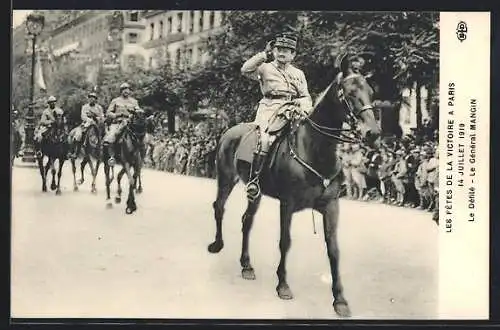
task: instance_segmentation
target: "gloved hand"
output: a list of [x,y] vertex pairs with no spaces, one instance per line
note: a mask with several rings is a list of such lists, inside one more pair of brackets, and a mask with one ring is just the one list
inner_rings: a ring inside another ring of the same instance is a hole
[[272,40],[267,43],[265,48],[264,51],[265,52],[267,57],[267,61],[272,61],[274,58],[274,56],[272,52],[273,47],[274,43],[274,41]]

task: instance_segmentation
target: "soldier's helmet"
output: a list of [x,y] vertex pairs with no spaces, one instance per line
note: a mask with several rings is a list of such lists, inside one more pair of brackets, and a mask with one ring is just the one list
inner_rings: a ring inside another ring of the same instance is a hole
[[291,49],[295,51],[297,47],[298,34],[296,30],[289,26],[282,32],[276,35],[274,45],[274,47],[282,47]]
[[92,97],[97,98],[97,94],[94,92],[90,92],[88,95],[88,97]]
[[47,101],[47,103],[53,103],[57,101],[56,97],[51,95],[51,97],[50,95]]
[[125,82],[126,83],[122,83],[120,86],[120,91],[122,91],[124,89],[130,89],[130,85],[129,84]]

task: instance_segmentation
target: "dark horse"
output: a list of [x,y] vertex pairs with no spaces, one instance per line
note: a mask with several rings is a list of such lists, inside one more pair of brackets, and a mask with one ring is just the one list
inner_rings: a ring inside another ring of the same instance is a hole
[[[126,213],[130,214],[137,210],[134,192],[137,180],[140,175],[143,161],[142,159],[143,151],[142,140],[146,132],[146,118],[143,110],[137,110],[132,115],[129,121],[118,138],[115,145],[116,149],[117,162],[123,166],[122,170],[127,176],[129,184],[129,189],[127,202]],[[104,149],[103,157],[106,182],[106,193],[107,207],[112,207],[110,192],[110,186],[114,176],[114,166],[108,166],[109,153]],[[120,181],[117,180],[118,186],[115,200],[116,204],[121,202],[121,195],[122,191]]]
[[[290,230],[292,214],[306,208],[313,208],[322,214],[324,233],[332,278],[333,306],[339,316],[350,316],[350,310],[343,292],[339,271],[339,251],[337,239],[337,231],[340,187],[343,180],[341,163],[336,154],[337,141],[358,141],[362,138],[366,143],[376,147],[379,143],[380,129],[375,119],[372,104],[373,90],[362,75],[353,73],[348,58],[343,57],[339,66],[341,70],[335,79],[319,97],[311,114],[299,122],[286,137],[284,141],[277,145],[276,155],[273,167],[265,166],[261,174],[261,189],[263,194],[280,200],[280,240],[279,245],[281,256],[277,270],[278,284],[276,289],[280,299],[292,299],[293,295],[286,278],[286,256],[291,244]],[[222,222],[225,204],[239,177],[244,183],[248,182],[249,164],[236,160],[235,154],[242,140],[255,126],[251,124],[240,124],[231,128],[224,134],[219,142],[216,158],[217,181],[218,187],[216,200],[213,204],[216,224],[215,241],[208,246],[208,252],[217,253],[223,248]],[[240,261],[243,279],[255,279],[255,273],[250,261],[249,250],[249,235],[255,214],[260,204],[260,196],[254,201],[249,201],[242,218],[242,247]],[[341,129],[344,122],[350,123],[352,130]],[[353,140],[352,134],[358,138]]]
[[[64,163],[67,158],[67,154],[69,149],[67,141],[67,135],[66,126],[64,122],[64,115],[56,115],[54,123],[48,130],[46,135],[41,142],[35,144],[36,156],[40,173],[42,178],[42,191],[47,192],[46,181],[48,172],[50,167],[52,175],[51,190],[56,190],[56,195],[61,195],[60,182]],[[56,170],[55,165],[55,160],[58,160],[57,185],[55,181]],[[43,161],[45,155],[48,159],[48,160],[44,167]]]
[[[94,123],[89,126],[84,134],[80,148],[77,147],[77,142],[70,137],[69,142],[70,148],[75,154],[76,158],[71,158],[72,169],[73,173],[73,187],[74,191],[78,191],[78,187],[76,177],[76,159],[79,155],[75,153],[78,148],[79,153],[82,157],[80,168],[81,176],[78,182],[79,186],[84,183],[84,168],[88,163],[90,167],[92,176],[91,189],[91,193],[95,194],[97,192],[96,187],[96,180],[102,157],[102,146],[103,128]],[[95,167],[93,166],[95,161]],[[74,129],[79,129],[78,127]]]
[[[143,143],[141,150],[141,158],[144,163],[145,158],[148,156],[154,167],[153,151],[154,153],[154,147],[155,147],[151,136],[154,132],[159,122],[158,120],[161,114],[162,113],[158,112],[153,115],[146,117],[145,134]],[[141,194],[143,190],[141,177],[140,173],[135,181],[134,187],[137,194]],[[123,176],[126,173],[125,168],[122,168],[117,176],[117,181],[119,187],[120,183]],[[118,204],[121,200],[121,196],[116,196],[115,200]],[[121,188],[120,190],[119,190],[121,195]]]

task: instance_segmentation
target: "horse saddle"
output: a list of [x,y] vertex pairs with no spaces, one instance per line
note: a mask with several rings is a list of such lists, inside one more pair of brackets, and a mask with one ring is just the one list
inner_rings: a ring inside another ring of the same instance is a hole
[[[241,141],[236,151],[235,156],[236,161],[243,161],[252,164],[258,145],[260,138],[260,131],[258,125],[254,124],[247,124],[253,127],[252,129],[242,137]],[[276,136],[270,147],[268,152],[267,159],[264,165],[271,169],[274,163],[279,145],[285,140],[288,135],[284,133],[287,126],[288,128],[287,122],[282,121],[277,126],[272,127],[273,133],[268,129],[269,133]],[[271,124],[269,127],[271,128]]]

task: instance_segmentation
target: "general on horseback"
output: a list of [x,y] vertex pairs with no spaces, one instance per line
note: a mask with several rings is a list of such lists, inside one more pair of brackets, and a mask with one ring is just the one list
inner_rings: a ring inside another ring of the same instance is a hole
[[84,181],[84,169],[87,163],[90,166],[92,175],[91,192],[96,194],[96,188],[95,183],[102,156],[102,151],[101,144],[104,133],[104,112],[102,107],[97,102],[97,93],[91,92],[88,95],[88,102],[83,105],[81,111],[81,124],[73,129],[69,135],[70,152],[69,156],[72,164],[73,174],[74,191],[78,190],[76,179],[76,158],[80,155],[82,155],[80,166],[81,177],[79,183],[81,185]]
[[[335,62],[337,74],[312,106],[304,73],[290,64],[296,54],[298,38],[296,34],[287,31],[276,36],[273,44],[268,44],[265,50],[257,54],[244,63],[241,71],[246,76],[258,80],[264,97],[260,100],[255,123],[241,123],[228,129],[220,139],[216,153],[217,195],[213,205],[216,229],[214,241],[207,246],[210,253],[218,253],[224,246],[222,225],[226,201],[238,180],[242,180],[247,186],[247,206],[242,218],[242,238],[240,262],[242,278],[250,280],[255,279],[255,272],[251,263],[249,251],[249,236],[255,215],[259,207],[262,194],[280,201],[280,233],[279,248],[281,257],[276,272],[278,279],[276,291],[280,299],[293,299],[293,294],[287,280],[286,262],[291,243],[290,227],[293,214],[309,207],[322,214],[324,234],[332,279],[333,308],[339,316],[350,316],[350,309],[344,294],[339,271],[339,251],[337,233],[341,187],[344,180],[341,161],[337,154],[337,144],[341,142],[356,143],[364,142],[376,149],[380,142],[380,128],[375,118],[373,108],[373,91],[365,78],[352,64],[357,55],[351,56],[346,53],[340,53]],[[274,60],[267,63],[272,52]]]
[[97,94],[94,92],[90,92],[88,95],[88,102],[83,105],[81,109],[81,124],[71,131],[70,135],[74,143],[76,148],[69,155],[72,159],[77,157],[81,149],[83,141],[90,127],[95,127],[98,131],[100,135],[104,132],[104,113],[103,109],[100,104],[97,103]]
[[104,138],[104,147],[107,151],[109,156],[108,161],[108,165],[112,166],[116,163],[115,156],[115,143],[118,137],[127,125],[129,119],[135,111],[140,109],[138,102],[136,99],[130,96],[130,86],[127,82],[120,85],[120,96],[113,99],[108,108],[106,114],[106,120],[110,123],[106,134]]
[[259,103],[254,123],[259,126],[260,140],[255,153],[251,176],[246,188],[249,199],[256,199],[260,194],[259,175],[271,145],[275,139],[276,135],[271,129],[271,125],[280,126],[286,119],[280,111],[287,109],[283,106],[293,100],[292,105],[299,114],[306,116],[312,111],[312,100],[308,90],[307,83],[304,72],[291,64],[296,54],[297,36],[292,32],[285,32],[276,36],[275,40],[268,42],[264,51],[258,53],[246,61],[241,68],[242,75],[259,82],[263,97]]
[[[55,96],[50,96],[47,101],[48,107],[43,110],[39,124],[35,132],[34,140],[35,144],[35,154],[38,161],[39,168],[42,179],[42,191],[46,192],[46,177],[49,169],[51,169],[52,177],[51,190],[56,190],[56,194],[61,194],[60,185],[62,170],[64,163],[67,158],[68,150],[66,115],[62,109],[56,105],[57,100]],[[55,160],[59,161],[59,168],[57,172],[58,179],[56,185],[55,180],[56,171],[55,168]],[[44,167],[43,163],[44,155],[48,157],[48,161]]]
[[[144,111],[140,108],[137,100],[130,96],[130,85],[124,82],[120,87],[121,95],[111,101],[106,114],[106,120],[110,122],[108,130],[104,138],[104,167],[106,179],[106,199],[110,200],[110,185],[114,176],[114,166],[117,162],[115,157],[119,158],[119,163],[123,166],[117,177],[117,182],[118,186],[115,201],[118,204],[121,200],[121,194],[122,190],[120,185],[121,177],[126,173],[129,184],[129,191],[126,210],[127,214],[133,213],[137,208],[134,191],[139,179],[143,162],[144,144],[148,119],[147,119]],[[107,206],[111,207],[112,203],[108,202]]]

